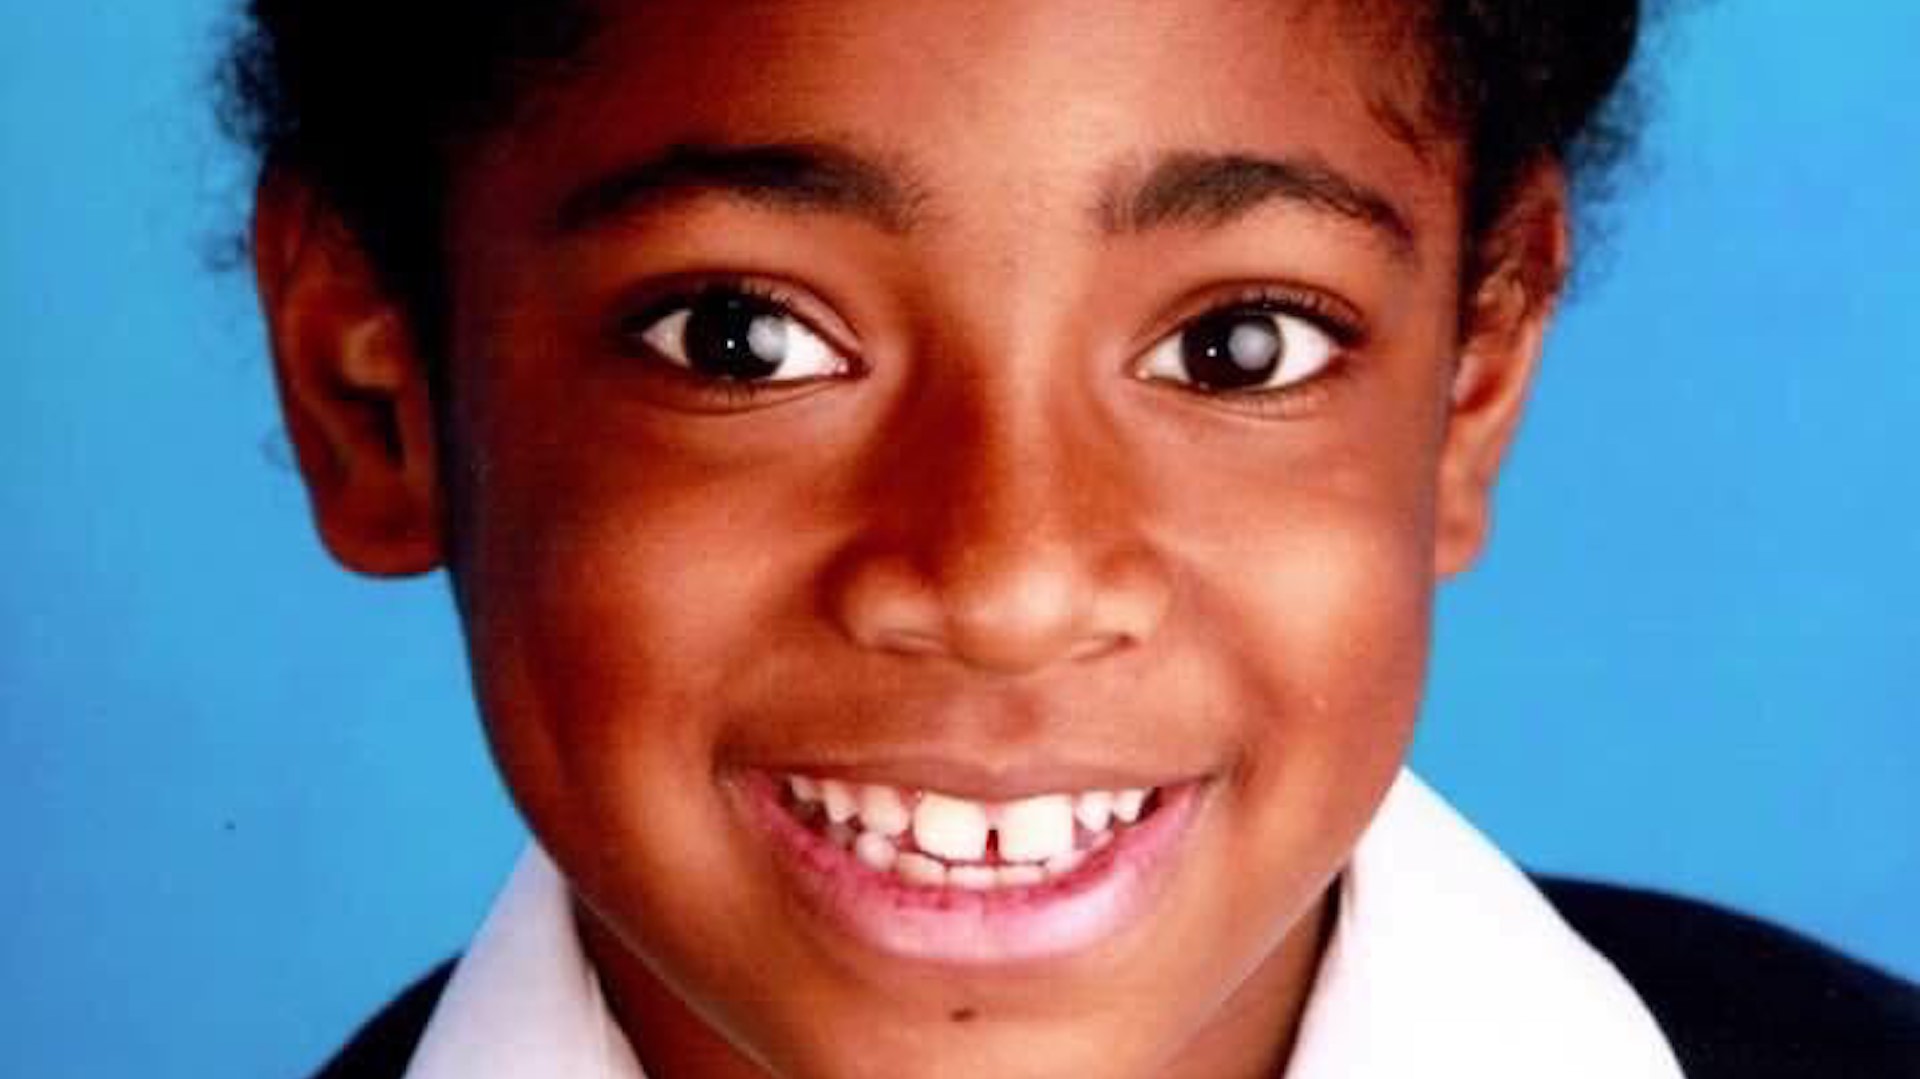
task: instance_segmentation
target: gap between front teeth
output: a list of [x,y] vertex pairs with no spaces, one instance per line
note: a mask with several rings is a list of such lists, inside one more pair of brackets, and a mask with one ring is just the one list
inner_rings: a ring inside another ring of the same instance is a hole
[[914,885],[975,890],[1034,886],[1075,870],[1091,852],[1112,842],[1115,827],[1137,822],[1152,791],[1148,788],[1041,795],[1006,803],[986,804],[934,792],[905,792],[883,785],[857,784],[794,775],[785,782],[796,803],[817,808],[827,821],[826,833],[835,844],[851,851],[862,864]]

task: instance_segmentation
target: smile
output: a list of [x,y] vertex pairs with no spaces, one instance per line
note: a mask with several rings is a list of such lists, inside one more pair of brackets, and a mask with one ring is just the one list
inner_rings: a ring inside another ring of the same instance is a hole
[[796,819],[854,856],[872,871],[890,873],[907,884],[929,888],[950,887],[973,890],[1034,886],[1066,876],[1115,839],[1116,832],[1138,822],[1157,792],[1147,789],[1046,794],[1006,803],[984,803],[936,792],[909,791],[890,786],[815,779],[797,775],[785,777],[789,797],[783,804]]
[[754,814],[807,907],[833,925],[879,950],[902,957],[960,963],[995,963],[1056,957],[1092,946],[1133,923],[1163,886],[1168,862],[1192,814],[1200,783],[1189,781],[1150,787],[1048,792],[992,803],[945,792],[792,773],[755,773],[747,786]]

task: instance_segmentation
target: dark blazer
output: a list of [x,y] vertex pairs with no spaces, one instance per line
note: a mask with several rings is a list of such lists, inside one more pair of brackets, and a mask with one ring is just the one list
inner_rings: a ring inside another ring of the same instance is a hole
[[[1688,1079],[1920,1079],[1920,988],[1784,929],[1707,904],[1663,894],[1567,879],[1535,878],[1563,917],[1622,972],[1652,1011],[1675,1050]],[[399,1079],[454,966],[450,959],[414,983],[366,1023],[314,1079]]]

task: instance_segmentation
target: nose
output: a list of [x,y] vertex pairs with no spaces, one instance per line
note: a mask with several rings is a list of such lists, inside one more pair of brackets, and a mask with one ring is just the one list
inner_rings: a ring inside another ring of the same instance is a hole
[[837,560],[831,586],[833,612],[847,635],[862,646],[899,654],[941,657],[980,671],[1015,675],[1139,646],[1152,637],[1167,613],[1172,589],[1163,562],[1145,540],[1120,454],[1082,424],[1055,422],[1034,407],[965,387],[940,401],[925,400],[900,418],[865,488],[862,527]]

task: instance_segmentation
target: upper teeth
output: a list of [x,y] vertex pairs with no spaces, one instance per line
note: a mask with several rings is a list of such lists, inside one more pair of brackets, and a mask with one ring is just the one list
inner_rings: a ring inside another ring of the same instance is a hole
[[905,832],[912,821],[912,815],[901,796],[889,786],[868,785],[861,788],[858,799],[858,814],[865,829],[889,837],[897,836]]
[[1110,792],[1102,791],[1092,791],[1079,796],[1075,802],[1075,815],[1079,822],[1090,831],[1102,831],[1109,825],[1114,799]]
[[1065,795],[1046,795],[1014,802],[1002,807],[995,824],[999,853],[1004,860],[1017,862],[1041,862],[1073,850],[1075,818],[1073,800]]
[[[1112,824],[1138,821],[1151,790],[1145,788],[1044,794],[1004,803],[980,802],[934,791],[914,792],[886,786],[797,776],[786,777],[788,789],[799,803],[819,806],[836,831],[847,826],[859,833],[853,847],[863,863],[878,871],[891,871],[913,883],[972,887],[1029,885],[1076,868],[1087,850],[1103,846]],[[1002,871],[997,874],[974,872],[967,864],[985,861],[991,837]],[[1076,823],[1090,835],[1082,850],[1076,850]],[[900,850],[910,832],[912,850]]]
[[949,861],[976,861],[984,857],[990,827],[987,808],[977,803],[929,792],[920,799],[913,812],[912,832],[916,844],[924,851]]

